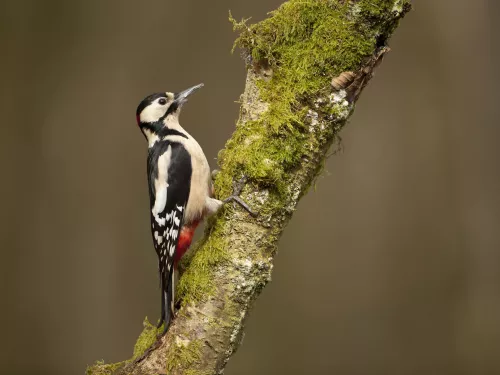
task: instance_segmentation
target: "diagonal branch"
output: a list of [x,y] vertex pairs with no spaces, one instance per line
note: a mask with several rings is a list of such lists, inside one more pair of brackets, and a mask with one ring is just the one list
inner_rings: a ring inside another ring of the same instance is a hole
[[252,25],[230,19],[240,34],[235,44],[242,49],[248,70],[245,90],[241,97],[240,117],[235,131],[219,155],[220,172],[214,183],[219,197],[230,196],[233,182],[246,175],[248,182],[242,193],[242,198],[261,214],[255,219],[237,207],[229,206],[210,221],[204,237],[184,263],[184,272],[177,285],[181,308],[167,335],[146,351],[155,340],[156,329],[148,323],[136,344],[133,359],[113,365],[97,364],[87,369],[87,374],[220,374],[241,341],[244,323],[253,302],[270,279],[279,238],[302,197],[321,171],[329,148],[353,111],[355,103],[388,49],[386,43],[399,21],[410,8],[409,0],[289,0],[262,22]]

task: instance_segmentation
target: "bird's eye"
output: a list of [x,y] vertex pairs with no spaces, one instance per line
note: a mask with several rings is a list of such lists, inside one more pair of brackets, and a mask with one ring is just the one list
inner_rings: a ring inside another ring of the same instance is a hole
[[164,98],[160,98],[158,101],[159,104],[161,105],[165,105],[167,102],[168,101]]

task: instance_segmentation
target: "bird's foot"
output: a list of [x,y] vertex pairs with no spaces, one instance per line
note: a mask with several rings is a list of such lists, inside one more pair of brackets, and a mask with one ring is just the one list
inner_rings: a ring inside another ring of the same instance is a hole
[[222,201],[223,204],[226,204],[232,201],[237,203],[244,209],[253,217],[257,217],[258,213],[254,212],[248,205],[247,203],[242,200],[239,196],[241,193],[244,187],[247,180],[248,179],[244,176],[237,182],[233,184],[233,194],[227,198]]

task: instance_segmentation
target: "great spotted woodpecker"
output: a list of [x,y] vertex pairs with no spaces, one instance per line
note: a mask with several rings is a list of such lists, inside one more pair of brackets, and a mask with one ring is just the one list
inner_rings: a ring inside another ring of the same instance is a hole
[[181,109],[191,94],[204,85],[200,84],[175,94],[170,92],[158,93],[147,96],[139,105],[136,112],[137,122],[149,145],[147,164],[147,172],[149,188],[153,242],[158,257],[161,291],[161,314],[158,327],[165,323],[163,333],[167,331],[174,314],[174,284],[175,270],[179,261],[190,246],[196,227],[205,216],[213,214],[226,202],[235,201],[253,215],[253,213],[243,201],[238,197],[239,191],[223,201],[212,198],[213,189],[209,165],[202,149],[196,140],[178,124]]

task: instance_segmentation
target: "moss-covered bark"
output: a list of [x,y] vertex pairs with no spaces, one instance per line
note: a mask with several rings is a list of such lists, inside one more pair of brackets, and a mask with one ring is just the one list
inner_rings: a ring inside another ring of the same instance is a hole
[[260,23],[249,25],[232,19],[235,29],[241,33],[235,44],[243,50],[248,68],[246,87],[241,99],[241,112],[235,131],[219,155],[220,172],[215,181],[216,191],[221,198],[231,194],[233,182],[245,176],[249,179],[241,197],[261,214],[255,219],[238,208],[228,206],[212,219],[203,239],[185,264],[185,270],[179,282],[177,295],[182,303],[178,316],[166,336],[144,355],[145,348],[154,341],[156,330],[148,324],[135,347],[133,359],[117,364],[107,365],[99,363],[87,369],[87,374],[217,374],[222,372],[228,360],[240,343],[244,322],[252,303],[270,279],[278,240],[298,202],[321,170],[328,150],[353,110],[358,96],[371,77],[374,68],[388,49],[386,43],[401,17],[410,9],[409,0],[290,0]]

